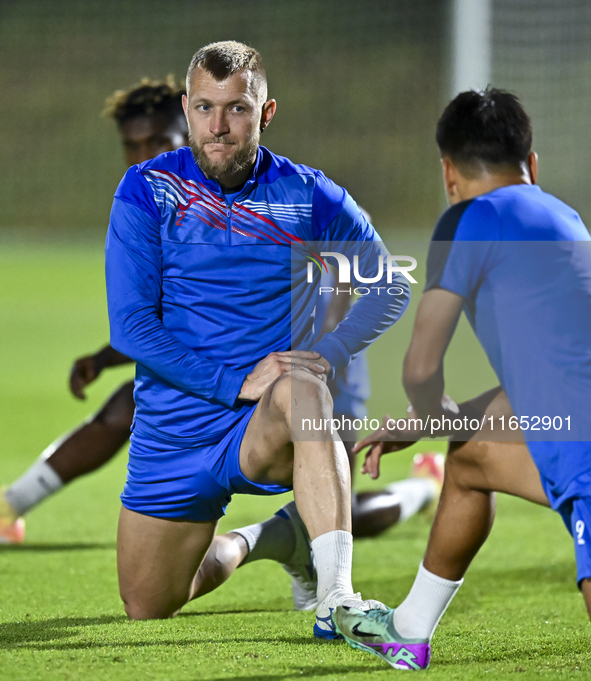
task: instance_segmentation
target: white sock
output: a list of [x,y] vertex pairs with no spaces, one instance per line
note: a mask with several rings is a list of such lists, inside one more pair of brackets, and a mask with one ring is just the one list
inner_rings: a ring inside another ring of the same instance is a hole
[[434,498],[438,491],[436,484],[428,478],[409,478],[389,484],[386,489],[390,492],[400,497],[400,522],[405,521],[419,511]]
[[23,516],[30,510],[44,499],[63,487],[63,481],[50,465],[46,461],[43,455],[28,470],[5,491],[5,499],[19,516]]
[[394,611],[394,627],[401,636],[408,639],[430,639],[446,609],[464,580],[452,581],[440,577],[426,570],[421,562],[415,581],[408,595],[401,605]]
[[289,517],[284,512],[280,511],[265,522],[232,530],[244,538],[250,551],[243,563],[264,559],[276,560],[281,563],[286,563],[292,555],[295,549],[295,532]]
[[321,535],[311,542],[315,560],[318,578],[317,596],[319,604],[328,594],[336,589],[342,589],[353,594],[351,578],[353,541],[351,532],[336,530]]

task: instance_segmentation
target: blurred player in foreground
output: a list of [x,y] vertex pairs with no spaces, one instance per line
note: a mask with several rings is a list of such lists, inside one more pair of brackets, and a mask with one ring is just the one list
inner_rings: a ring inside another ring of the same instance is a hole
[[[463,581],[467,568],[489,534],[494,516],[494,491],[504,492],[550,507],[560,513],[575,542],[577,581],[591,616],[591,322],[591,240],[577,212],[536,186],[537,156],[531,152],[531,122],[517,99],[509,93],[490,89],[459,94],[448,106],[439,120],[436,137],[441,153],[445,188],[452,207],[442,216],[434,232],[427,265],[427,286],[419,305],[414,330],[404,366],[404,386],[412,406],[411,420],[403,430],[384,423],[382,428],[357,445],[357,449],[370,446],[364,469],[377,478],[381,454],[402,449],[410,442],[431,435],[451,435],[442,494],[424,559],[409,595],[396,610],[362,612],[340,607],[333,617],[350,644],[373,653],[396,668],[417,670],[429,666],[430,640],[439,621]],[[443,358],[463,308],[502,386],[458,406],[444,394]],[[433,418],[439,427],[433,434]]]
[[[307,243],[318,242],[321,251],[330,250],[332,242],[345,242],[349,258],[356,254],[365,278],[386,255],[381,241],[347,193],[315,170],[294,164],[259,146],[259,137],[275,115],[276,101],[267,98],[266,76],[260,55],[250,47],[232,41],[210,45],[195,53],[187,73],[187,94],[183,101],[189,127],[191,146],[130,168],[116,191],[106,245],[107,293],[112,346],[136,360],[135,415],[118,535],[118,567],[120,590],[128,615],[135,619],[170,617],[199,593],[200,567],[232,494],[278,494],[293,489],[299,513],[310,537],[318,576],[315,635],[325,639],[335,637],[330,614],[337,605],[373,606],[353,593],[351,582],[352,547],[350,478],[346,453],[338,436],[330,431],[332,400],[325,382],[399,318],[408,303],[409,285],[403,276],[391,278],[394,293],[385,297],[372,293],[357,300],[337,329],[316,342],[313,321],[317,289],[306,282]],[[313,419],[322,419],[321,432],[304,430]],[[301,265],[293,269],[292,254]]]
[[[133,380],[121,386],[96,413],[75,430],[52,443],[23,475],[0,494],[0,542],[19,543],[24,539],[24,515],[44,500],[72,481],[102,467],[128,442],[134,414]],[[181,101],[185,90],[170,77],[165,81],[151,81],[147,79],[125,91],[117,91],[107,100],[106,115],[116,121],[128,167],[151,159],[159,154],[180,148],[188,143],[186,122]],[[409,479],[393,483],[383,492],[354,493],[352,499],[353,537],[373,536],[423,509],[430,509],[439,492],[442,476],[442,460],[431,454],[417,455]],[[366,415],[365,403],[369,388],[366,358],[362,353],[349,367],[337,373],[330,386],[335,403],[335,417],[343,416],[352,420]],[[70,376],[70,389],[76,398],[85,399],[85,388],[100,376],[104,369],[134,362],[108,345],[95,354],[80,358],[73,365]],[[324,305],[316,316],[323,321],[322,334],[332,331],[348,312],[351,300],[345,295],[331,297],[324,295],[321,301]],[[352,449],[355,433],[341,433],[350,459],[352,473],[355,459]],[[296,607],[312,607],[316,596],[300,598],[297,584],[293,587]]]

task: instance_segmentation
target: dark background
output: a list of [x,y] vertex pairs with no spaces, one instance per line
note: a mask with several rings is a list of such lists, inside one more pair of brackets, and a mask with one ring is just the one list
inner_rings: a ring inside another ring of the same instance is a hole
[[[278,100],[278,115],[262,141],[274,151],[321,170],[344,187],[372,214],[376,226],[387,237],[425,238],[445,203],[439,177],[438,155],[433,138],[435,122],[449,96],[450,3],[443,0],[146,0],[5,0],[0,3],[0,234],[28,238],[103,237],[113,192],[125,169],[114,123],[100,116],[106,96],[145,77],[162,78],[171,73],[182,80],[193,52],[208,42],[226,39],[242,40],[260,50],[266,62],[271,95]],[[589,139],[588,131],[591,75],[591,3],[582,0],[493,0],[493,82],[520,94],[534,119],[536,148],[541,152],[542,184],[591,218]]]

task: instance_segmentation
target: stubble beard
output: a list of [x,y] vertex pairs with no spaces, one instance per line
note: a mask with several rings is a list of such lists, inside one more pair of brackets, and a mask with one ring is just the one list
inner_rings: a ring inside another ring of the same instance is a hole
[[241,147],[235,144],[229,143],[237,147],[234,153],[224,161],[218,162],[212,161],[205,152],[205,144],[209,143],[224,144],[229,144],[227,140],[223,137],[218,138],[214,137],[204,139],[199,145],[189,131],[189,143],[192,153],[197,164],[201,170],[208,178],[218,180],[229,177],[243,171],[252,165],[253,161],[256,157],[256,153],[258,149],[260,136],[257,130]]

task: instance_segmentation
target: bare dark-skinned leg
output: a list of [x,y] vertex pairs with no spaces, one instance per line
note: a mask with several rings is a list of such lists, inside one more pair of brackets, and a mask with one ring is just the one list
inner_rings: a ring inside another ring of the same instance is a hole
[[[510,434],[513,441],[500,442],[486,440],[502,433],[482,428],[469,442],[450,442],[441,497],[429,540],[424,562],[425,568],[438,576],[455,581],[460,580],[490,532],[494,518],[495,502],[494,491],[502,492],[523,498],[542,505],[550,505],[542,487],[539,474],[519,431]],[[509,419],[513,414],[507,396],[501,388],[495,388],[464,404],[475,407],[476,412],[497,418],[502,415]]]
[[438,508],[431,532],[423,564],[427,570],[443,578],[454,581],[462,579],[472,560],[488,536],[493,524],[495,508],[495,494],[489,491],[472,489],[462,474],[462,462],[458,462],[454,455],[465,443],[451,444],[446,463],[444,483]]
[[133,400],[133,382],[128,382],[119,388],[108,400],[98,413],[74,431],[55,443],[55,449],[46,461],[56,472],[64,483],[96,470],[108,462],[126,443],[129,437],[135,406]]
[[455,581],[462,578],[470,563],[489,534],[494,517],[494,491],[504,492],[545,506],[549,505],[541,484],[540,477],[524,442],[482,442],[474,440],[466,443],[451,443],[446,464],[445,478],[441,498],[431,533],[424,563],[426,569],[441,577]]
[[589,617],[591,618],[591,579],[587,578],[581,581],[581,590],[583,594],[585,602]]

